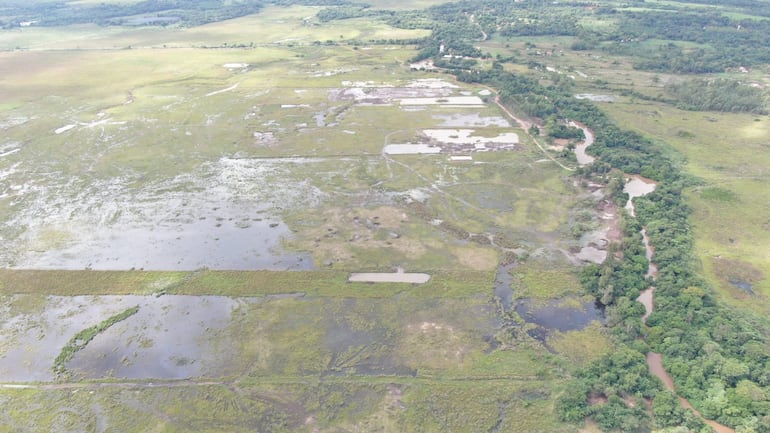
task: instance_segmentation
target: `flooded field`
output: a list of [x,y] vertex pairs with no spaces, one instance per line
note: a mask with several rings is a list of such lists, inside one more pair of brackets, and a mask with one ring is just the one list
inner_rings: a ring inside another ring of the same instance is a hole
[[[384,146],[370,148],[373,156],[514,150],[519,137],[508,121],[473,93],[443,79],[429,78],[385,82],[340,80],[342,87],[295,88],[283,97],[248,87],[241,81],[221,84],[198,90],[199,96],[177,95],[143,98],[139,92],[130,94],[131,108],[92,113],[68,113],[64,118],[91,118],[45,128],[57,145],[72,148],[71,164],[86,171],[70,169],[54,156],[33,160],[48,143],[42,139],[28,143],[11,142],[3,146],[3,164],[0,168],[0,195],[10,205],[0,221],[0,235],[7,245],[0,253],[0,265],[16,269],[171,270],[217,269],[232,270],[313,270],[315,257],[308,252],[286,249],[287,243],[296,245],[296,229],[285,222],[286,215],[339,200],[340,188],[329,180],[347,176],[358,162],[347,156],[363,141],[385,142]],[[368,113],[384,108],[395,114],[416,101],[435,101],[411,124],[369,125]],[[169,128],[174,138],[188,142],[197,149],[189,154],[164,147],[160,152],[137,136]],[[199,134],[207,137],[204,141],[226,141],[222,134],[242,129],[248,142],[224,146],[233,149],[202,153]],[[166,176],[121,165],[121,158],[130,158],[144,168],[153,157],[172,158],[181,165],[169,164]],[[201,118],[201,125],[183,125],[160,118],[190,104]],[[364,189],[345,188],[348,198],[360,193],[369,202],[389,203],[399,195],[399,189],[374,197]],[[245,74],[254,73],[247,62],[216,63],[217,68]],[[414,131],[418,142],[387,144],[391,134]],[[200,99],[227,98],[228,110],[212,109]],[[141,109],[144,121],[127,120],[121,110]],[[17,115],[4,122],[17,135],[29,122],[14,121]],[[428,180],[417,178],[410,187],[433,187]],[[222,128],[237,120],[244,127]],[[405,127],[403,131],[378,128]],[[127,133],[137,127],[136,135]]]
[[18,241],[9,245],[0,255],[5,265],[14,268],[48,269],[155,270],[190,270],[206,267],[217,269],[309,269],[314,265],[307,254],[288,253],[282,250],[282,240],[291,236],[276,210],[281,204],[310,205],[318,201],[318,192],[310,185],[296,184],[291,188],[278,187],[269,180],[283,176],[291,169],[292,161],[224,159],[209,164],[204,164],[194,173],[139,187],[131,187],[135,179],[121,178],[77,186],[78,179],[71,179],[62,185],[57,179],[40,179],[27,193],[18,195],[19,215],[3,224],[8,232],[15,226],[27,227]]
[[[149,36],[114,28],[116,40],[96,26],[79,30],[99,37],[58,42],[50,51],[43,42],[2,54],[7,74],[0,82],[0,244],[0,400],[2,425],[35,427],[38,431],[208,431],[330,431],[421,430],[439,414],[460,414],[441,431],[571,431],[553,414],[554,400],[568,378],[563,366],[571,349],[536,343],[525,331],[574,340],[573,330],[601,338],[600,314],[578,296],[576,239],[565,236],[572,205],[583,188],[571,182],[556,155],[546,164],[521,122],[498,103],[493,90],[437,72],[412,72],[403,61],[417,54],[412,46],[386,42],[352,47],[347,41],[387,41],[428,35],[362,19],[327,22],[314,19],[320,8],[266,6],[266,13],[193,28],[159,28]],[[591,262],[604,246],[598,238],[579,245]],[[53,35],[50,29],[30,28],[26,33]]]
[[[222,297],[168,296],[84,296],[62,297],[54,296],[33,298],[27,294],[3,298],[3,324],[0,330],[3,344],[0,350],[0,381],[8,382],[45,381],[53,380],[53,362],[59,352],[76,333],[132,306],[139,306],[139,313],[114,325],[99,335],[74,357],[66,366],[76,378],[90,379],[111,377],[135,379],[154,378],[176,379],[210,375],[224,375],[227,371],[222,362],[227,361],[216,345],[225,342],[216,337],[216,332],[229,323],[231,313],[242,301]],[[14,304],[36,302],[35,309],[27,312],[14,311]]]
[[[396,299],[341,299],[307,298],[297,295],[239,298],[215,296],[49,296],[16,295],[2,297],[2,325],[0,329],[0,382],[52,381],[54,360],[65,345],[74,335],[128,308],[138,306],[138,312],[99,333],[64,365],[70,379],[174,380],[205,377],[216,378],[252,372],[260,374],[296,374],[301,371],[314,373],[403,374],[414,375],[414,368],[436,366],[460,368],[463,356],[482,353],[489,346],[479,335],[494,335],[496,322],[493,311],[482,298],[471,300],[404,301]],[[456,314],[469,307],[474,314]]]

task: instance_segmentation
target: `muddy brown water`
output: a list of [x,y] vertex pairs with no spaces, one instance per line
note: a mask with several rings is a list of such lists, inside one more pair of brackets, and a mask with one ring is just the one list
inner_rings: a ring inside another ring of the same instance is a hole
[[578,164],[582,166],[593,163],[596,159],[585,152],[587,148],[594,143],[595,138],[593,133],[590,129],[583,125],[579,123],[575,122],[570,122],[571,126],[577,127],[583,130],[585,138],[583,142],[582,142],[576,146],[574,151]]
[[662,355],[659,353],[649,352],[646,357],[649,368],[651,373],[662,381],[666,389],[673,391],[674,389],[674,381],[668,374],[665,370],[662,364]]
[[[653,352],[649,352],[646,357],[646,361],[651,374],[659,378],[668,390],[675,392],[675,385],[672,377],[668,374],[663,365],[662,354]],[[626,207],[631,215],[634,216],[632,198],[645,195],[654,190],[656,183],[640,177],[636,177],[627,183],[623,191],[628,193],[630,198]],[[684,408],[692,410],[695,415],[699,417],[717,433],[735,433],[735,430],[712,420],[706,419],[692,405],[687,399],[679,396],[680,403]],[[646,228],[643,228],[641,232],[648,262],[648,270],[645,277],[657,278],[658,267],[653,263],[654,249],[650,243]],[[645,306],[645,313],[641,319],[644,324],[654,311],[654,295],[655,287],[651,286],[640,294],[637,300]]]
[[[673,380],[663,367],[662,362],[662,354],[651,352],[647,354],[647,363],[652,374],[660,379],[668,390],[675,392],[675,386]],[[713,428],[716,433],[735,433],[735,430],[710,419],[703,418],[699,411],[692,406],[689,401],[682,397],[679,397],[680,404],[685,408],[692,410],[694,414],[702,419],[705,423]]]
[[633,202],[633,198],[641,197],[654,191],[657,185],[655,181],[636,175],[629,178],[624,186],[623,192],[628,193],[629,199],[625,207],[631,216],[635,217],[635,210]]
[[646,258],[648,262],[648,269],[645,275],[646,278],[656,278],[658,274],[658,268],[656,264],[652,261],[654,253],[654,249],[650,242],[648,234],[646,228],[643,228],[641,231]]
[[642,317],[642,322],[646,324],[647,320],[652,313],[654,308],[654,287],[649,287],[640,293],[639,297],[636,300],[644,305],[645,309],[645,313]]

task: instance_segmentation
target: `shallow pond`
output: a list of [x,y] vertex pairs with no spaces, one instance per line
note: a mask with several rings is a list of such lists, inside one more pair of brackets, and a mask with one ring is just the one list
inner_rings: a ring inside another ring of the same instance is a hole
[[614,102],[616,99],[616,97],[612,95],[596,94],[585,93],[583,94],[576,94],[575,97],[577,99],[584,99],[589,100],[595,102]]
[[592,322],[603,320],[601,309],[592,301],[586,301],[578,299],[561,299],[549,300],[543,304],[525,297],[517,302],[514,309],[526,322],[535,324],[548,331],[564,332],[583,329]]
[[425,283],[430,279],[430,275],[425,273],[407,273],[400,271],[401,272],[389,273],[352,273],[347,281],[354,282],[388,283],[404,283],[421,284]]
[[444,115],[434,115],[433,118],[444,122],[438,126],[452,128],[477,127],[490,127],[492,126],[506,128],[510,128],[511,126],[510,122],[504,118],[499,116],[482,116],[478,113],[472,113],[468,114],[464,113],[454,113],[456,114]]
[[[95,379],[109,377],[136,379],[150,378],[177,379],[201,376],[220,376],[228,373],[226,366],[228,351],[223,351],[227,344],[216,332],[229,324],[232,312],[243,303],[256,301],[214,296],[100,296],[46,297],[37,309],[20,312],[12,309],[14,299],[6,298],[3,304],[3,323],[0,329],[0,381],[48,381],[54,379],[52,369],[54,360],[61,350],[75,334],[131,307],[139,305],[138,313],[112,326],[99,334],[66,365],[75,378]],[[30,295],[17,295],[15,301]]]
[[750,283],[736,279],[731,278],[727,280],[730,284],[739,289],[750,295],[754,296],[757,294],[753,291],[753,287]]
[[391,155],[425,154],[436,154],[441,152],[441,147],[424,144],[412,144],[408,143],[406,144],[389,144],[384,147],[383,153]]
[[[19,261],[19,268],[121,270],[135,269],[156,270],[191,270],[203,268],[235,270],[274,269],[289,270],[310,269],[314,266],[310,254],[280,252],[281,239],[290,235],[287,225],[271,220],[248,219],[217,216],[213,218],[198,219],[177,225],[160,225],[156,227],[126,227],[121,230],[115,230],[110,227],[96,227],[79,241],[66,248],[33,252],[27,260]],[[219,208],[217,215],[225,215],[234,210]]]

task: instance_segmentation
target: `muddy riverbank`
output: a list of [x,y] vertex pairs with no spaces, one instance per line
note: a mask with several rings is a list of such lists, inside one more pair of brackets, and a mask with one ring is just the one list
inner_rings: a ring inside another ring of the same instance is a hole
[[577,122],[571,121],[568,125],[579,128],[583,131],[585,139],[580,144],[576,145],[574,151],[578,164],[582,166],[590,164],[594,162],[595,158],[586,153],[587,148],[594,143],[595,137],[592,131],[584,125]]
[[[626,184],[623,191],[629,194],[629,198],[626,208],[631,216],[635,216],[633,204],[633,199],[650,193],[655,190],[657,183],[639,176],[634,176]],[[646,356],[646,360],[650,373],[661,380],[667,390],[675,392],[675,385],[673,379],[664,368],[662,354],[650,351]],[[646,256],[648,263],[648,269],[645,276],[653,279],[657,278],[658,269],[653,261],[654,255],[654,248],[650,241],[645,227],[641,231]],[[637,301],[643,304],[645,308],[645,312],[641,319],[645,325],[649,317],[654,311],[654,297],[655,287],[651,286],[639,294]],[[690,403],[687,399],[679,396],[680,404],[686,409],[690,409],[717,433],[734,433],[736,431],[715,421],[704,418]]]

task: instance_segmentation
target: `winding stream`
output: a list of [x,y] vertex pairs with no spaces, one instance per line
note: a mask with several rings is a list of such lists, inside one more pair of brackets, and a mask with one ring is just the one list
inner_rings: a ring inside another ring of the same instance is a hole
[[[643,196],[655,190],[657,183],[639,176],[634,176],[625,184],[624,191],[630,196],[626,208],[631,216],[635,217],[633,202],[633,198]],[[667,390],[676,392],[673,378],[668,374],[663,365],[662,354],[653,352],[648,352],[646,358],[650,372],[661,380]],[[735,433],[735,430],[712,420],[706,419],[692,405],[687,399],[679,396],[680,403],[684,408],[692,410],[695,415],[699,417],[717,433]],[[648,262],[648,269],[645,276],[654,280],[658,274],[658,268],[652,260],[654,255],[654,249],[650,242],[646,228],[642,228],[641,232]],[[654,286],[650,286],[639,295],[637,301],[643,304],[645,308],[645,313],[642,317],[642,322],[646,324],[647,320],[654,310]]]
[[590,145],[594,143],[594,135],[592,131],[584,125],[570,120],[569,125],[583,130],[585,138],[581,144],[576,145],[574,152],[578,163],[581,167],[592,163],[595,161],[595,158],[587,154],[586,150]]

